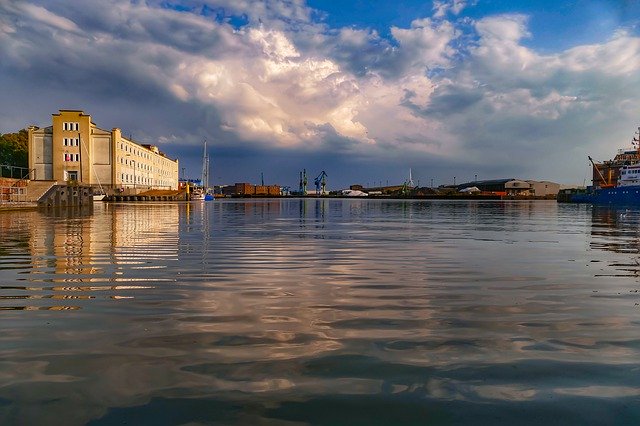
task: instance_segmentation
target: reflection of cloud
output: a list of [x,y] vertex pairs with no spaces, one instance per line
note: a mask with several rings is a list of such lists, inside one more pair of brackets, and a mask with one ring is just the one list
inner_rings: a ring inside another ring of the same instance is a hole
[[[85,284],[51,285],[58,271],[51,251],[51,263],[24,266],[22,276],[6,274],[11,285],[0,287],[2,295],[55,293],[84,308],[80,313],[3,312],[12,319],[0,335],[2,358],[10,384],[0,390],[11,423],[38,424],[54,416],[81,425],[97,418],[107,423],[122,423],[119,414],[168,413],[168,407],[181,407],[185,416],[193,414],[194,404],[232,407],[231,423],[240,415],[269,413],[271,421],[281,420],[272,408],[299,401],[302,414],[315,404],[342,402],[356,406],[431,410],[443,406],[443,413],[473,417],[468,408],[494,410],[497,406],[518,412],[543,405],[547,413],[579,400],[590,406],[610,404],[609,398],[633,398],[638,345],[633,306],[621,307],[617,300],[592,296],[612,282],[594,277],[583,260],[620,253],[588,250],[586,241],[591,210],[549,202],[446,202],[315,199],[283,199],[275,200],[225,200],[199,204],[119,206],[96,211],[93,217],[38,221],[34,211],[29,222],[47,240],[63,222],[79,220],[73,231],[87,236],[82,249],[91,248],[89,258],[101,264],[101,272],[89,275]],[[32,257],[27,223],[23,223],[21,241],[14,248],[25,260]],[[138,252],[147,268],[141,269],[119,254]],[[134,299],[118,302],[104,297],[135,295]],[[136,225],[136,217],[165,223]],[[161,247],[159,236],[165,236],[173,247]],[[425,419],[424,413],[413,410],[417,424]],[[0,256],[0,268],[14,263]],[[20,277],[31,281],[28,286],[17,286]],[[49,301],[27,298],[32,306]],[[196,421],[212,420],[198,411]],[[63,266],[69,253],[60,251]],[[128,208],[141,214],[122,214]],[[36,318],[52,319],[44,325]],[[88,223],[94,236],[86,235]]]
[[635,396],[640,396],[640,391],[637,387],[617,386],[597,386],[589,386],[569,388],[558,388],[554,390],[555,393],[563,395],[568,395],[588,397],[607,398],[619,398]]

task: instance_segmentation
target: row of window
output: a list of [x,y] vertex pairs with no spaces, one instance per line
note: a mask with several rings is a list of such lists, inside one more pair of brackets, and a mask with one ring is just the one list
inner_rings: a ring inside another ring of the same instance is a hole
[[63,145],[66,146],[79,146],[79,138],[63,138]]
[[63,155],[63,161],[68,162],[77,162],[81,159],[80,158],[79,154],[72,154],[66,153],[64,154]]
[[79,123],[77,122],[63,122],[63,130],[68,131],[78,131],[79,129]]
[[139,156],[146,159],[151,159],[151,155],[138,149],[135,149],[127,144],[121,143],[120,144],[120,149],[126,151],[124,152],[129,152],[135,154],[133,155]]
[[138,168],[149,171],[153,170],[151,166],[143,163],[137,162],[134,160],[128,160],[128,159],[124,157],[120,157],[120,162],[121,164],[130,165]]
[[155,185],[160,185],[169,186],[169,182],[162,180],[155,180],[152,178],[141,176],[136,175],[136,176],[130,174],[122,173],[121,178],[122,183],[131,183],[147,185],[153,185],[155,181]]

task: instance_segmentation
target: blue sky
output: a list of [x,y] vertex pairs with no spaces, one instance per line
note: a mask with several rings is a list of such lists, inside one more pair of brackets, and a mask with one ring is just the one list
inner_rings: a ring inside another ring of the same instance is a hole
[[[470,18],[476,20],[486,16],[505,14],[524,14],[528,16],[529,29],[532,35],[526,44],[533,47],[550,51],[555,51],[581,44],[597,43],[609,37],[619,28],[626,28],[637,34],[640,14],[640,1],[618,0],[586,0],[568,1],[546,0],[531,1],[515,0],[480,0],[466,3],[474,5],[466,8],[458,15],[457,19]],[[320,11],[323,21],[334,28],[354,26],[360,28],[373,28],[388,38],[390,26],[408,27],[415,18],[432,16],[434,3],[420,0],[400,0],[392,2],[381,0],[361,0],[346,2],[327,0],[310,0],[308,5]]]
[[513,177],[581,184],[588,177],[587,154],[601,160],[611,158],[619,147],[627,146],[640,121],[640,1],[565,1],[447,0],[437,1],[219,0],[86,1],[81,9],[74,0],[36,1],[0,0],[0,82],[6,102],[0,105],[0,132],[12,132],[31,124],[46,126],[58,108],[84,109],[100,128],[118,127],[142,143],[157,144],[170,155],[178,157],[190,178],[199,174],[202,140],[208,139],[214,183],[258,182],[263,172],[266,182],[294,186],[303,167],[313,176],[326,169],[332,190],[355,183],[380,182],[401,183],[412,168],[414,179],[441,184],[468,180]]

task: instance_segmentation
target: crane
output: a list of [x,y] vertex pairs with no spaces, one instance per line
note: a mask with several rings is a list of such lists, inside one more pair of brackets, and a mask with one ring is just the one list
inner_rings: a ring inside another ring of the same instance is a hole
[[306,169],[302,169],[304,171],[300,172],[300,176],[299,189],[300,195],[304,195],[303,196],[307,194],[307,182]]
[[316,188],[316,194],[323,195],[325,195],[326,183],[326,177],[329,177],[328,176],[324,170],[323,170],[314,180]]

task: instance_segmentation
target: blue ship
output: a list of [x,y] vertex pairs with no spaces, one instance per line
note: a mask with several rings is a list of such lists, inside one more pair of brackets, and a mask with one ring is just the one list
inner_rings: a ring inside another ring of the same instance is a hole
[[640,206],[640,185],[634,186],[619,186],[607,188],[598,188],[589,193],[579,194],[572,195],[571,201],[575,203],[588,203],[600,205],[625,206]]
[[[571,198],[571,202],[582,203],[590,203],[598,205],[625,206],[640,206],[640,128],[638,128],[637,137],[632,138],[633,148],[619,151],[614,160],[598,165],[589,157],[594,169],[594,184],[599,183],[591,192],[574,194]],[[601,170],[607,170],[610,179],[606,179]]]

